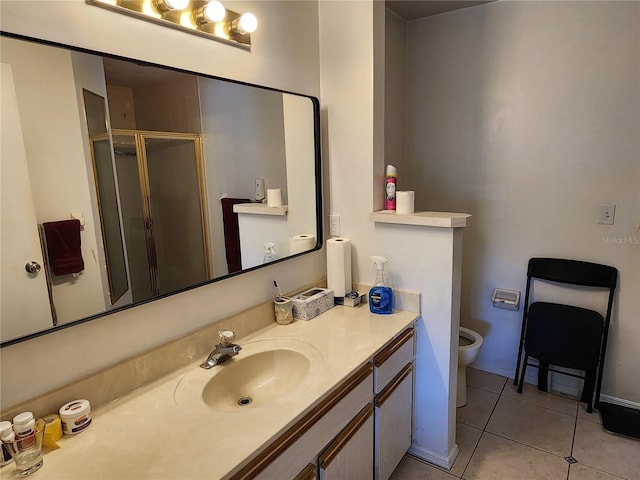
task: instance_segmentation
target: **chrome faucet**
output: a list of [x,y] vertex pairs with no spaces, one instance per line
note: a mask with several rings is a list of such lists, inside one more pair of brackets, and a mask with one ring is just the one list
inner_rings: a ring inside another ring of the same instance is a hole
[[227,330],[218,332],[219,342],[211,352],[206,361],[199,366],[205,369],[209,369],[226,361],[230,358],[238,354],[242,347],[239,345],[231,343],[235,338],[234,332]]

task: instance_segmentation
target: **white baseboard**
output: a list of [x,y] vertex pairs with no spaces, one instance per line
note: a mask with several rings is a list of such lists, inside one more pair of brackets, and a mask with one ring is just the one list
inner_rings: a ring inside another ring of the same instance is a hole
[[613,396],[602,394],[600,396],[600,401],[622,406],[634,409],[640,410],[640,402],[635,402],[617,397]]
[[454,444],[454,446],[447,457],[442,456],[422,448],[411,445],[407,453],[420,459],[450,471],[459,453],[459,449],[457,444]]
[[[552,391],[577,398],[582,390],[582,381],[565,375],[552,374],[549,385]],[[640,403],[625,399],[601,393],[600,400],[610,403],[636,409],[640,409]],[[514,371],[502,369],[490,369],[485,366],[471,364],[472,368],[507,377],[509,382],[513,382]],[[529,383],[533,385],[537,385],[537,369],[527,369],[527,373],[525,377],[525,383]]]

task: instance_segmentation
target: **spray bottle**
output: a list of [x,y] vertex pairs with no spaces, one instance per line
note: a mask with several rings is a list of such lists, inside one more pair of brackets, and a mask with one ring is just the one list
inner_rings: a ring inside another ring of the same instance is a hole
[[263,260],[263,264],[273,261],[273,257],[275,253],[274,243],[270,242],[266,242],[263,246],[265,250]]
[[386,169],[385,184],[385,210],[396,211],[396,201],[397,179],[397,169],[392,165],[387,165]]
[[371,256],[372,264],[376,264],[376,279],[374,285],[369,292],[369,305],[371,313],[380,314],[391,314],[393,309],[393,293],[391,288],[386,285],[384,275],[384,265],[389,262],[385,257],[379,256]]

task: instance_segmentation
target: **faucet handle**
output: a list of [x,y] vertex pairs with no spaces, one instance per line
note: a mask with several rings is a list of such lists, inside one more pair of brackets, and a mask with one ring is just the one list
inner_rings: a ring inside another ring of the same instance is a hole
[[218,331],[219,341],[220,339],[220,344],[224,347],[230,345],[231,343],[235,338],[235,333],[232,331],[228,330],[224,330],[222,331]]

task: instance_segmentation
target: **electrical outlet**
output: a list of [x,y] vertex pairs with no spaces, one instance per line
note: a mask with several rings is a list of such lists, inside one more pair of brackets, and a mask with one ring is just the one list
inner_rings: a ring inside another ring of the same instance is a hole
[[329,215],[329,235],[333,237],[338,236],[340,236],[340,215],[338,214],[333,214]]
[[616,204],[601,204],[600,207],[599,224],[603,224],[612,225],[614,224],[615,212]]

